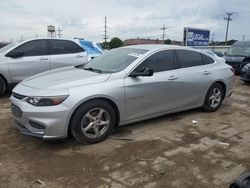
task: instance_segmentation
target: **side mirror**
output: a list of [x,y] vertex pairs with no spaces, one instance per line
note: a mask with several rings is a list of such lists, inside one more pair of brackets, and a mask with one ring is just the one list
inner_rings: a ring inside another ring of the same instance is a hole
[[19,50],[13,50],[6,55],[8,57],[15,58],[22,57],[24,54],[24,52]]
[[130,77],[147,76],[152,76],[153,74],[153,70],[150,68],[142,68],[138,71],[135,71],[130,74]]

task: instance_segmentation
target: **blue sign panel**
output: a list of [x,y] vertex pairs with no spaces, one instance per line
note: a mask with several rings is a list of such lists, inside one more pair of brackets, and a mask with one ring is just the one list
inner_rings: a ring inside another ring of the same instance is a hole
[[209,41],[210,31],[208,30],[199,29],[191,28],[185,28],[185,35],[186,33],[185,39],[186,37],[185,45],[188,46],[207,46],[209,45]]

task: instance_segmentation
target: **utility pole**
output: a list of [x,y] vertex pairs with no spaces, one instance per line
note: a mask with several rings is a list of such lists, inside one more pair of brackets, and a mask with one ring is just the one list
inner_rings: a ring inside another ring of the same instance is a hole
[[243,34],[242,39],[244,42],[245,38],[245,35]]
[[107,18],[105,15],[104,29],[104,39],[103,37],[104,41],[104,48],[107,49],[107,38],[108,40],[107,31]]
[[224,20],[228,21],[227,22],[226,32],[225,41],[225,45],[227,45],[228,33],[229,26],[229,22],[233,20],[232,19],[231,17],[233,16],[234,12],[226,12],[226,17],[225,15]]
[[159,29],[164,31],[163,32],[162,37],[164,43],[165,40],[165,30],[168,28],[165,27],[165,23],[162,28]]
[[214,31],[211,35],[212,41],[212,50],[214,50],[214,38],[215,34]]
[[58,34],[57,34],[60,39],[62,35],[62,28],[61,30],[59,26],[57,32],[58,30]]

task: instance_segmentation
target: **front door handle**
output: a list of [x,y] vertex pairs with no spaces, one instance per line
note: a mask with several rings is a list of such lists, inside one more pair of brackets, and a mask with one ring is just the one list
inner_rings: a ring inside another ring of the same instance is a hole
[[208,71],[204,71],[203,75],[204,73],[204,75],[208,75],[212,73]]
[[45,57],[41,57],[39,60],[45,61],[43,60],[47,60],[49,59]]
[[179,79],[175,76],[173,75],[168,78],[170,80],[174,80]]

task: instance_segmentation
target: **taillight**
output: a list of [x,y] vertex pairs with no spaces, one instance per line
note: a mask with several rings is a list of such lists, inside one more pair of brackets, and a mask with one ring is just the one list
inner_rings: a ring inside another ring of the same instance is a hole
[[235,76],[235,72],[234,68],[231,68],[231,70]]

